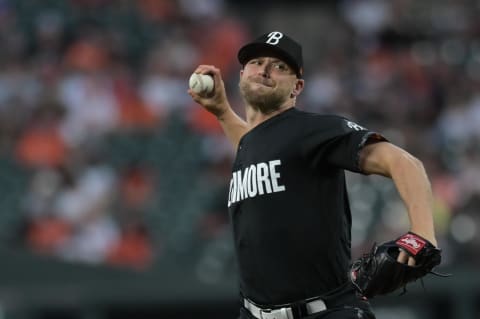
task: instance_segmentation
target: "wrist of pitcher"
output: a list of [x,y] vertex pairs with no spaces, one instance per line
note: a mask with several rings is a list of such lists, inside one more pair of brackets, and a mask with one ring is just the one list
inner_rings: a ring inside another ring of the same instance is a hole
[[227,116],[228,116],[229,112],[232,112],[232,110],[229,104],[219,104],[214,114],[216,116],[217,120],[222,121],[226,120]]
[[410,230],[410,232],[411,232],[425,239],[426,239],[432,244],[437,247],[438,245],[435,235],[435,233],[433,229],[424,229],[426,228],[412,226]]

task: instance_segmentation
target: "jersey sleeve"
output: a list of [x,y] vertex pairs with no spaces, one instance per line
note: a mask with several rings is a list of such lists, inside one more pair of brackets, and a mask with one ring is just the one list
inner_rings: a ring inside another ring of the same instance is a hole
[[383,141],[387,141],[387,139],[377,132],[371,131],[350,120],[340,117],[332,116],[323,121],[314,124],[314,127],[307,128],[307,132],[304,142],[304,148],[305,152],[309,157],[313,166],[320,168],[326,168],[331,166],[355,172],[361,172],[359,164],[359,154],[361,149],[368,143]]

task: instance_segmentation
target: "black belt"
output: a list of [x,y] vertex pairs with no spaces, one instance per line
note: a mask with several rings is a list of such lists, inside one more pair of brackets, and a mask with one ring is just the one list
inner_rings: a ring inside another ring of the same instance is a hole
[[350,282],[346,282],[337,288],[323,295],[306,299],[288,304],[284,304],[276,306],[264,306],[257,304],[251,300],[242,296],[242,306],[246,309],[257,319],[297,319],[316,313],[330,309],[356,304],[359,302],[367,302],[366,298],[357,294],[355,289]]

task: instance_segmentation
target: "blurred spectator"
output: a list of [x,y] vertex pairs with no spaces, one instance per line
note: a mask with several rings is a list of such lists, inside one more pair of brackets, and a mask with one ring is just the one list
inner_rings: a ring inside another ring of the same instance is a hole
[[57,196],[53,206],[56,215],[70,224],[73,229],[73,232],[71,237],[62,248],[59,254],[68,260],[95,263],[99,263],[104,262],[109,251],[119,238],[119,228],[113,219],[112,209],[116,180],[115,172],[110,168],[102,164],[96,164],[81,168],[76,168],[74,179],[72,184],[67,188],[62,189]]
[[153,251],[145,228],[141,225],[129,224],[122,231],[121,236],[117,243],[111,248],[107,256],[106,262],[113,265],[122,266],[126,266],[141,270],[146,269],[151,263],[153,259]]
[[24,202],[24,208],[27,213],[26,220],[25,239],[27,246],[37,253],[55,255],[60,248],[69,240],[72,230],[70,224],[65,220],[56,215],[53,207],[53,203],[57,194],[64,185],[66,176],[62,176],[61,171],[57,169],[48,168],[38,169],[32,178],[30,186]]
[[18,161],[26,166],[33,167],[60,167],[66,163],[68,155],[68,146],[62,136],[60,129],[61,120],[63,119],[64,111],[62,107],[57,104],[45,104],[35,110],[33,113],[29,123],[25,127],[17,142],[16,153]]
[[114,93],[118,104],[119,122],[118,124],[120,128],[129,129],[152,129],[161,124],[163,114],[156,114],[153,109],[148,106],[141,97],[138,92],[135,84],[128,74],[117,72],[116,75],[114,85]]
[[185,92],[188,88],[186,74],[189,74],[195,66],[197,61],[198,49],[191,43],[183,29],[179,28],[174,30],[163,39],[155,44],[147,55],[141,80],[139,90],[141,98],[145,101],[147,107],[160,119],[168,117],[173,112],[179,110],[183,113],[185,108],[191,106],[191,101]]
[[104,134],[108,133],[118,126],[118,111],[119,113],[118,101],[115,96],[113,82],[108,74],[92,73],[94,74],[82,74],[78,73],[66,76],[60,83],[59,91],[60,99],[65,106],[66,110],[66,114],[64,119],[61,124],[62,133],[68,145],[72,147],[78,146],[93,138],[99,138]]

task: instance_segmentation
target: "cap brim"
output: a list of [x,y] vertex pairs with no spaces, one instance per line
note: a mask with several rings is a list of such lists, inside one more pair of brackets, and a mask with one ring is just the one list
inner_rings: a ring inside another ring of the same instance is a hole
[[293,68],[298,78],[300,78],[302,74],[299,65],[296,63],[294,58],[289,54],[280,48],[276,46],[264,43],[250,43],[241,48],[238,53],[238,59],[241,64],[244,65],[249,61],[254,58],[263,56],[267,56],[276,57],[280,59],[286,63]]

